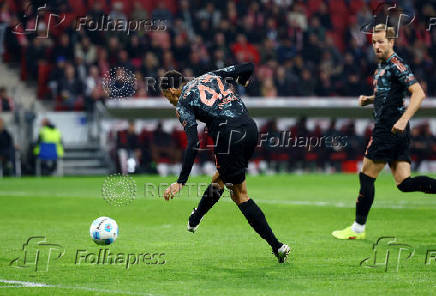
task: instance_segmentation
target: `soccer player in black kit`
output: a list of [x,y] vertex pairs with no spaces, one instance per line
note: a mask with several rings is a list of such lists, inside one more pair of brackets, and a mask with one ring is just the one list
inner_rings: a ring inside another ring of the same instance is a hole
[[291,247],[278,241],[268,224],[262,211],[248,195],[245,177],[245,170],[258,142],[258,132],[256,124],[249,114],[237,91],[237,83],[246,86],[255,67],[251,62],[209,72],[188,82],[180,73],[174,70],[167,72],[161,80],[160,85],[163,94],[176,109],[176,114],[184,128],[188,139],[188,143],[184,154],[182,170],[176,183],[171,184],[164,193],[164,198],[168,200],[181,190],[183,186],[187,181],[199,146],[196,119],[206,124],[208,131],[214,142],[214,149],[217,171],[212,178],[212,182],[205,191],[198,205],[191,214],[188,221],[188,231],[195,232],[204,216],[220,198],[224,190],[224,186],[230,189],[231,197],[251,226],[270,246],[279,263],[283,263],[287,258]]
[[[335,231],[331,234],[338,239],[362,239],[366,238],[365,227],[368,214],[374,199],[374,183],[380,172],[388,162],[398,189],[403,192],[410,192],[419,191],[431,194],[436,194],[436,180],[425,176],[411,177],[409,144],[410,140],[409,121],[418,109],[425,97],[423,90],[415,78],[409,67],[393,50],[395,34],[394,28],[380,24],[374,27],[372,37],[373,48],[379,62],[374,77],[374,94],[370,96],[359,96],[359,105],[364,106],[374,103],[374,112],[375,124],[372,135],[366,150],[362,169],[359,175],[360,183],[360,189],[356,204],[356,215],[353,225],[342,230]],[[410,105],[406,108],[403,104],[403,100],[408,91],[410,95]]]

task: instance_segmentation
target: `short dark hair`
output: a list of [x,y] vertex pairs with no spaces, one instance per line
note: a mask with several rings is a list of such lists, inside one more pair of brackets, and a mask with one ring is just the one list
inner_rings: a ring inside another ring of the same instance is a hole
[[395,39],[396,37],[395,29],[394,28],[390,26],[386,26],[385,24],[377,24],[373,29],[373,33],[385,32],[387,40],[388,39]]
[[185,79],[181,73],[175,70],[170,70],[165,73],[163,77],[161,77],[160,82],[160,86],[161,90],[166,90],[170,88],[180,88],[185,81]]

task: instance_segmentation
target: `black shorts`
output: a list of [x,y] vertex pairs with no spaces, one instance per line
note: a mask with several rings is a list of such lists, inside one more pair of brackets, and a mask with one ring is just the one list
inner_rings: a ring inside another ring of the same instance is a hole
[[245,174],[249,159],[252,157],[258,142],[258,133],[257,126],[253,119],[249,117],[245,117],[221,123],[215,137],[215,152],[216,166],[219,173],[220,177],[224,183],[241,184],[245,179]]
[[367,148],[365,153],[365,157],[374,161],[380,161],[387,162],[390,164],[394,161],[406,161],[411,163],[410,152],[410,134],[408,129],[402,134],[394,134],[389,131],[377,132],[379,131],[374,131],[373,135],[368,143]]

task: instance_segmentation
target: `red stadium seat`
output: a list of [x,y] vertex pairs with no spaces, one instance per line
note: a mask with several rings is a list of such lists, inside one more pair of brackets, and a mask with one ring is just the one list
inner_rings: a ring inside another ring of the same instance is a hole
[[354,160],[347,160],[342,162],[342,172],[351,173],[356,173],[358,170],[358,161]]
[[289,159],[289,155],[286,153],[273,153],[271,159],[277,161],[288,161]]
[[365,2],[362,0],[352,0],[354,1],[350,1],[349,7],[352,14],[356,14],[365,6]]
[[342,161],[346,160],[347,156],[345,152],[335,152],[330,155],[330,160],[335,161]]
[[20,77],[22,81],[26,81],[27,79],[27,71],[26,56],[26,52],[27,48],[23,47],[22,50],[21,55],[22,53],[21,62],[21,73]]
[[51,65],[41,60],[38,64],[38,92],[37,90],[38,98],[40,99],[44,98],[48,95],[50,90],[49,89],[47,84],[50,71],[51,71]]
[[310,16],[316,12],[318,11],[320,6],[323,1],[321,0],[309,0],[307,3],[307,8],[308,16]]
[[175,129],[172,133],[172,137],[175,142],[177,147],[181,147],[181,148],[185,149],[187,145],[187,139],[186,134],[183,130],[179,130]]
[[141,146],[148,146],[152,139],[152,132],[146,129],[144,129],[140,132],[139,137],[139,142]]
[[347,15],[348,11],[348,8],[344,1],[345,0],[330,0],[329,3],[329,11],[331,15],[341,15],[343,16]]
[[69,4],[72,9],[72,11],[75,15],[79,15],[82,16],[86,15],[87,8],[84,2],[82,1],[72,0],[68,0]]
[[309,152],[305,154],[305,160],[308,161],[314,161],[318,160],[319,156],[319,154],[313,152]]

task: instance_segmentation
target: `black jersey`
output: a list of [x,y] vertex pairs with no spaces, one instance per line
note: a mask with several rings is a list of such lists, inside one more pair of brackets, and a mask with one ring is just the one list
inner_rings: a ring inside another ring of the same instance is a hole
[[408,88],[412,85],[417,82],[408,65],[404,63],[402,59],[395,53],[386,60],[386,61],[379,64],[375,72],[373,81],[374,87],[374,93],[375,97],[374,102],[374,111],[375,125],[376,129],[382,130],[391,131],[392,127],[405,111],[404,100],[408,93]]
[[197,125],[197,120],[207,124],[209,133],[213,135],[217,132],[220,123],[227,120],[236,121],[240,120],[244,122],[248,115],[248,111],[241,99],[237,90],[237,82],[245,86],[254,70],[254,65],[251,63],[231,66],[207,73],[192,80],[186,84],[183,88],[176,107],[176,114],[184,128],[188,138],[188,146],[185,152],[183,161],[182,170],[177,182],[182,184],[186,183],[193,165],[198,146]]
[[238,82],[242,79],[248,79],[253,70],[253,64],[243,64],[241,65],[231,66],[215,71],[209,72],[190,81],[183,88],[176,109],[177,115],[184,128],[196,125],[196,119],[206,124],[211,133],[215,127],[214,123],[218,120],[232,119],[248,115],[248,111],[240,97],[235,80],[239,77]]

